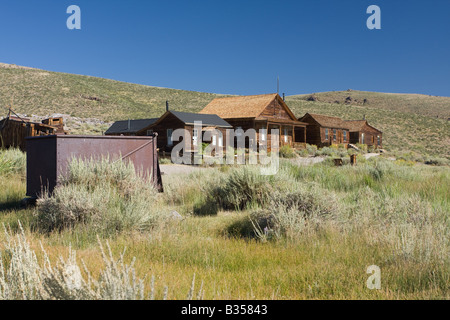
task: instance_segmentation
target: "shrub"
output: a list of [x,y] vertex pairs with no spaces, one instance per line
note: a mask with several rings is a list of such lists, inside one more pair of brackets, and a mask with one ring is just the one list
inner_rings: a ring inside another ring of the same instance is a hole
[[315,156],[317,151],[317,147],[318,146],[314,145],[307,144],[306,147],[306,149],[309,155]]
[[147,230],[158,223],[164,216],[155,205],[157,191],[136,172],[132,164],[119,161],[112,163],[105,159],[98,161],[85,161],[73,159],[68,167],[68,174],[62,178],[60,184],[54,190],[50,197],[46,192],[38,199],[36,213],[39,228],[44,231],[60,230],[79,226],[84,226],[99,232],[118,232],[126,230]]
[[292,148],[288,145],[285,145],[281,147],[279,151],[280,157],[285,158],[295,158],[296,156],[294,149]]
[[249,217],[244,220],[234,224],[228,228],[228,232],[237,233],[244,236],[256,237],[264,241],[274,239],[286,238],[291,239],[297,238],[305,232],[313,231],[329,218],[338,212],[337,202],[333,194],[327,193],[322,189],[313,185],[308,188],[304,187],[298,187],[294,191],[284,192],[276,192],[270,195],[270,205],[252,211]]
[[0,150],[0,174],[10,174],[12,173],[25,174],[26,166],[26,156],[23,152],[18,149],[10,149],[6,150]]
[[[94,279],[83,261],[84,276],[77,262],[76,252],[69,248],[69,254],[67,260],[61,256],[57,264],[53,267],[45,249],[41,246],[44,258],[44,264],[39,263],[36,253],[31,247],[20,225],[20,233],[14,236],[4,227],[6,240],[1,244],[4,250],[0,251],[0,300],[132,300],[155,299],[155,277],[152,277],[151,282],[150,294],[146,297],[144,293],[145,289],[145,280],[137,277],[134,267],[134,260],[129,264],[125,264],[123,252],[119,259],[114,259],[109,243],[106,243],[107,250],[104,249],[102,243],[98,241],[105,268],[101,270],[98,279]],[[195,274],[193,283],[187,297],[191,300],[194,296]],[[162,299],[166,300],[168,290],[165,286]],[[196,296],[201,299],[203,295],[202,286]]]
[[324,147],[322,148],[317,151],[317,155],[326,156],[331,156],[333,155],[335,150],[333,148],[329,147]]
[[210,190],[209,197],[215,200],[222,208],[227,210],[242,209],[249,207],[251,205],[260,205],[266,202],[269,194],[273,191],[273,185],[276,178],[275,176],[267,176],[261,175],[258,167],[242,166],[232,170],[224,177],[220,180],[219,184]]
[[299,150],[296,150],[297,154],[302,157],[308,157],[309,155],[309,153],[307,149],[303,149]]

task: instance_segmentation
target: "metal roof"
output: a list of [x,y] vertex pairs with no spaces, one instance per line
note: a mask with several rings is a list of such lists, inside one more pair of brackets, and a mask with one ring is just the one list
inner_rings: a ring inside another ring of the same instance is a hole
[[135,133],[149,126],[154,123],[158,120],[158,118],[154,118],[152,119],[148,119],[128,120],[118,121],[113,124],[105,133],[106,134],[116,134]]
[[195,122],[199,122],[201,121],[203,126],[229,127],[229,128],[233,127],[230,124],[215,114],[208,114],[190,113],[174,111],[169,111],[174,115],[180,120],[186,124],[194,124]]

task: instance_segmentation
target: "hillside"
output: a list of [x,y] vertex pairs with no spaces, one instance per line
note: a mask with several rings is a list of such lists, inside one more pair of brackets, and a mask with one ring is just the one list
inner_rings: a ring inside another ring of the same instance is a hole
[[341,91],[325,92],[310,94],[291,96],[293,98],[302,100],[336,104],[353,105],[390,110],[421,115],[434,118],[438,118],[446,120],[450,118],[450,97],[443,97],[418,94],[409,94],[387,93],[370,92],[353,90]]
[[212,94],[154,87],[127,83],[99,78],[79,75],[51,72],[35,69],[20,67],[13,65],[0,64],[0,105],[5,106],[13,100],[14,110],[19,113],[29,115],[47,115],[55,113],[66,114],[73,117],[86,118],[95,118],[107,121],[112,121],[133,118],[144,118],[159,117],[165,112],[166,100],[169,100],[172,109],[180,111],[195,112],[219,95]]
[[306,101],[300,97],[293,96],[287,97],[286,102],[296,115],[303,115],[308,112],[340,117],[345,120],[357,119],[361,119],[365,116],[369,123],[383,132],[383,141],[384,147],[390,151],[403,152],[412,151],[416,153],[450,158],[450,125],[447,120],[425,116],[411,112],[404,112],[374,107],[341,104],[309,101]]
[[[158,117],[165,112],[165,101],[169,99],[171,109],[181,111],[198,112],[213,99],[222,95],[146,86],[86,76],[52,72],[4,64],[0,64],[0,105],[4,106],[13,101],[14,110],[20,114],[44,116],[57,113],[70,116],[65,120],[73,134],[83,133],[100,134],[108,128],[110,122],[116,120]],[[327,92],[304,95],[287,96],[286,101],[298,118],[308,112],[339,116],[345,119],[362,119],[365,115],[370,123],[384,132],[384,145],[387,150],[398,152],[412,151],[417,153],[450,158],[450,126],[447,120],[450,116],[450,97],[434,97],[422,95],[381,93],[356,91]],[[0,117],[6,114],[5,110],[0,113]]]

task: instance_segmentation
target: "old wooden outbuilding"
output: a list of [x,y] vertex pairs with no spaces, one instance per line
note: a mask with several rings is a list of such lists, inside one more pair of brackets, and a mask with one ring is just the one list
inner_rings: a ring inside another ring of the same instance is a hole
[[316,114],[307,113],[298,120],[309,124],[308,127],[306,136],[306,140],[308,144],[316,145],[320,147],[343,144],[341,145],[347,146],[350,140],[350,130],[348,125],[340,118]]
[[42,123],[32,122],[28,118],[24,118],[16,115],[11,115],[11,111],[6,118],[0,120],[0,148],[18,148],[25,152],[26,148],[26,138],[29,137],[56,135],[63,135],[68,133],[64,129],[63,117],[44,119]]
[[271,141],[271,129],[279,129],[279,142],[281,146],[286,145],[296,148],[300,148],[305,147],[306,141],[306,128],[307,124],[298,120],[282,98],[277,94],[260,95],[229,97],[213,99],[200,113],[203,114],[216,114],[232,125],[235,130],[240,129],[244,130],[253,129],[257,132],[256,138],[258,143],[266,143],[266,141]]
[[382,148],[382,131],[370,125],[367,120],[350,120],[345,122],[344,120],[345,126],[349,127],[350,131],[350,143],[353,144],[358,144],[356,143],[364,144],[378,148]]

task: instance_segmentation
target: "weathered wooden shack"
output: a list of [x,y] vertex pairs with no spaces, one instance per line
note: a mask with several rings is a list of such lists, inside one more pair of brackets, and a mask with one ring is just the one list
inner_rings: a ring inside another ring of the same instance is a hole
[[359,144],[364,144],[378,148],[382,148],[382,137],[383,133],[378,129],[370,125],[367,120],[347,120],[349,121],[344,121],[345,125],[349,127],[350,131],[350,138],[349,142],[352,144],[361,143]]
[[309,124],[308,127],[306,136],[306,140],[308,144],[316,145],[320,147],[343,144],[341,145],[347,146],[350,140],[350,130],[348,125],[340,118],[316,114],[307,113],[298,120]]
[[306,146],[306,128],[307,124],[298,120],[282,98],[277,94],[266,94],[260,95],[229,97],[213,99],[200,113],[203,114],[216,114],[232,125],[235,130],[240,129],[244,130],[253,129],[257,131],[256,138],[258,143],[265,143],[269,140],[269,148],[271,139],[271,129],[279,129],[279,140],[280,146],[288,145],[294,148],[301,148]]
[[26,138],[31,137],[53,135],[65,134],[63,120],[62,118],[50,118],[45,120],[41,123],[31,122],[29,118],[24,118],[8,114],[8,116],[0,121],[0,148],[18,148],[25,152],[26,148]]
[[142,136],[149,135],[154,133],[158,134],[157,144],[160,151],[170,152],[177,143],[172,138],[173,132],[178,129],[185,129],[190,136],[189,140],[184,136],[178,140],[185,142],[185,151],[193,151],[195,146],[200,147],[205,136],[206,131],[210,131],[211,138],[205,143],[210,143],[217,148],[225,148],[226,144],[226,129],[232,129],[232,126],[215,114],[202,114],[172,111],[166,111],[156,122],[138,131],[135,135]]

